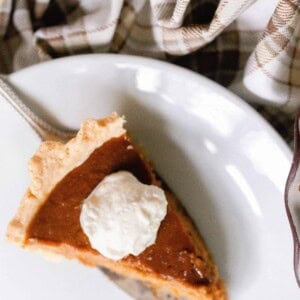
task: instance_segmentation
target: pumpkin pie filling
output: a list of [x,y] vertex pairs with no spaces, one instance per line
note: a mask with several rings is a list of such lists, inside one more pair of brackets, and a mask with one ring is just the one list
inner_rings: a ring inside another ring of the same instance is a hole
[[[82,229],[79,220],[82,202],[107,175],[122,170],[129,171],[144,184],[154,184],[154,179],[148,165],[143,160],[139,153],[133,148],[129,140],[124,135],[117,138],[112,138],[94,151],[87,160],[67,174],[54,188],[36,214],[27,230],[27,239],[37,239],[46,243],[60,244],[64,243],[79,248],[98,253],[96,250],[92,249],[89,241]],[[173,210],[171,205],[168,205],[168,212],[160,226],[155,244],[147,248],[138,256],[130,255],[122,260],[129,262],[137,262],[141,270],[154,272],[161,276],[180,280],[190,285],[208,285],[210,281],[210,272],[201,256],[197,255],[190,234],[184,228],[179,218]]]

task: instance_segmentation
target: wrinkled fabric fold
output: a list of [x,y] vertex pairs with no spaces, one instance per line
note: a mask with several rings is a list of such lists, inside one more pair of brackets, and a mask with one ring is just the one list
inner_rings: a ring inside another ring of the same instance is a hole
[[[300,104],[300,20],[300,0],[233,0],[61,0],[3,0],[0,4],[0,73],[10,73],[36,63],[64,56],[86,53],[122,53],[148,56],[173,62],[201,73],[226,86],[239,82],[243,82],[246,92],[267,101],[272,105],[283,107],[286,111],[294,112]],[[266,9],[268,5],[275,8]],[[262,16],[266,21],[262,22]]]

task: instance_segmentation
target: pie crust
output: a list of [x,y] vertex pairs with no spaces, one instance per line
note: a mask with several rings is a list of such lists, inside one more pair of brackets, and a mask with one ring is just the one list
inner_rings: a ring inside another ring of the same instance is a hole
[[[180,222],[192,238],[197,252],[202,258],[210,276],[210,283],[206,285],[194,286],[175,279],[165,278],[148,270],[136,266],[134,260],[116,261],[105,258],[101,254],[90,251],[85,251],[64,243],[58,244],[53,244],[37,239],[27,238],[27,230],[33,219],[40,208],[45,202],[51,192],[60,181],[71,171],[82,164],[95,150],[108,141],[126,134],[126,130],[123,127],[125,121],[115,113],[101,120],[89,119],[83,122],[77,135],[66,144],[54,141],[43,142],[28,164],[31,177],[31,183],[21,202],[17,212],[7,229],[7,240],[31,251],[37,252],[51,259],[57,259],[61,257],[76,259],[87,265],[105,267],[124,276],[129,276],[146,282],[151,285],[154,290],[166,289],[176,296],[185,295],[188,299],[211,300],[220,300],[227,299],[225,287],[218,274],[217,269],[208,253],[204,244],[194,225],[174,195],[167,189],[165,190],[168,204],[180,218]],[[161,187],[161,184],[153,172],[153,182]]]

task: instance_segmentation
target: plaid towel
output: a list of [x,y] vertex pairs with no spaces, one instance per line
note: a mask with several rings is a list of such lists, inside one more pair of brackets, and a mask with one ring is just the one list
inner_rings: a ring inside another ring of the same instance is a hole
[[241,94],[246,99],[267,102],[271,105],[255,106],[277,129],[287,141],[291,141],[291,128],[293,113],[300,104],[300,4],[299,0],[165,0],[1,0],[0,4],[0,72],[9,73],[35,63],[59,57],[81,53],[102,52],[124,53],[148,56],[166,60],[191,69],[203,74]]

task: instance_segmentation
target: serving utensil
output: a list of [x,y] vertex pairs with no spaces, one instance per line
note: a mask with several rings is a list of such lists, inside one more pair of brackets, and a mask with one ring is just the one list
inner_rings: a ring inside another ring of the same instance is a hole
[[[28,107],[18,94],[14,87],[10,84],[5,75],[0,75],[0,96],[8,102],[15,110],[31,127],[42,141],[52,140],[66,142],[76,135],[76,131],[60,126],[54,125],[38,116],[33,110]],[[99,267],[100,270],[118,286],[135,299],[146,300],[153,300],[158,299],[159,296],[154,296],[150,288],[139,281],[118,275],[109,271],[104,268]],[[159,298],[167,298],[162,294]]]

